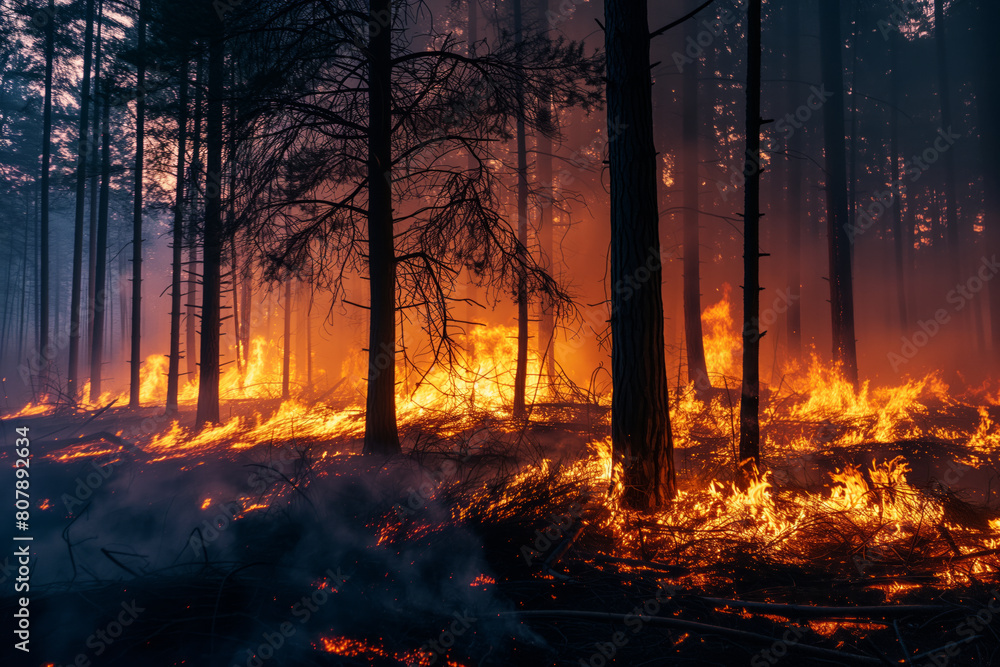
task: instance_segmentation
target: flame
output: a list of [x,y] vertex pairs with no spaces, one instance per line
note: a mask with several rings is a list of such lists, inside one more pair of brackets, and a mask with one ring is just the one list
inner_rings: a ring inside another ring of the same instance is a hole
[[429,650],[419,649],[413,651],[397,652],[391,653],[380,644],[364,640],[345,637],[325,637],[320,639],[323,650],[329,653],[346,657],[373,656],[396,660],[397,664],[414,665],[425,667],[435,664],[441,664],[447,667],[464,667],[462,664],[449,659],[439,662],[439,656]]

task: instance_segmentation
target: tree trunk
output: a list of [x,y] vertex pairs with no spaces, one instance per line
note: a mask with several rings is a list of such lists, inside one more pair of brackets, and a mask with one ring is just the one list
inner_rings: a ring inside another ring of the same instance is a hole
[[85,191],[89,146],[88,134],[89,128],[90,88],[92,60],[94,16],[94,0],[86,0],[86,22],[80,114],[78,134],[78,149],[76,175],[75,209],[73,247],[69,350],[69,363],[67,391],[71,400],[76,401],[78,394],[80,337],[81,333],[80,314],[82,291],[82,265],[84,222],[86,198]]
[[90,391],[90,401],[95,404],[101,395],[104,346],[104,335],[106,323],[105,313],[107,302],[107,255],[110,183],[110,97],[108,93],[110,83],[104,82],[104,102],[102,106],[102,137],[101,180],[97,231],[95,277],[95,292],[93,326],[91,338],[90,371],[91,384]]
[[858,377],[854,315],[851,240],[848,233],[849,226],[846,175],[847,175],[844,114],[845,110],[839,0],[820,0],[820,23],[823,27],[820,34],[822,68],[824,84],[831,97],[824,108],[824,133],[826,150],[827,228],[829,247],[829,275],[834,360],[840,367],[846,378],[857,389]]
[[221,24],[209,42],[209,50],[206,139],[207,167],[205,186],[205,205],[200,345],[199,386],[196,420],[196,427],[200,429],[209,423],[219,423],[219,391],[220,369],[222,227],[222,197],[223,149],[224,45]]
[[761,336],[759,314],[760,281],[759,270],[760,248],[759,239],[760,207],[760,180],[762,169],[760,148],[761,118],[761,0],[750,0],[748,14],[748,48],[746,98],[746,146],[744,172],[744,249],[742,390],[741,388],[739,463],[745,475],[755,475],[759,468],[760,458],[759,389],[759,352]]
[[[538,235],[541,265],[547,272],[551,273],[555,264],[553,222],[554,198],[555,194],[553,176],[553,140],[540,133],[537,139],[537,174],[541,200]],[[544,364],[543,372],[550,390],[550,398],[554,398],[556,374],[555,357],[555,320],[553,308],[549,298],[542,296],[539,326],[539,352]],[[549,96],[542,100],[553,128],[558,127],[558,112]],[[544,26],[548,26],[549,0],[541,0],[539,10]],[[548,31],[543,29],[547,38]]]
[[[789,292],[786,322],[789,354],[796,359],[801,358],[802,348],[801,297],[803,190],[803,171],[798,165],[802,159],[804,144],[803,138],[804,128],[797,128],[789,138],[788,145],[791,156],[785,160],[785,172],[788,177],[787,257]],[[805,77],[801,54],[801,37],[802,27],[799,2],[791,2],[788,11],[790,45],[789,50],[790,71],[795,81],[803,81]],[[796,108],[796,99],[792,93],[792,86],[787,86],[786,108],[790,111]]]
[[[701,314],[700,273],[699,196],[700,181],[699,172],[698,73],[697,61],[687,64],[683,72],[683,101],[682,122],[684,142],[682,152],[683,194],[683,302],[685,339],[688,375],[688,381],[693,384],[696,392],[702,395],[711,388],[706,362]],[[696,38],[700,24],[690,20],[688,30],[690,38]]]
[[[525,103],[523,91],[519,86],[517,90],[518,110],[518,117],[516,121],[517,181],[517,213],[518,253],[523,264],[527,258],[528,174],[525,124],[523,119]],[[517,332],[517,353],[512,414],[514,419],[524,419],[526,415],[526,395],[528,336],[528,298],[526,282],[523,270],[519,269],[517,292],[518,321]],[[523,38],[522,0],[513,0],[514,36],[515,44],[520,44]]]
[[50,308],[50,263],[49,256],[50,192],[51,143],[52,125],[52,91],[54,48],[54,17],[55,13],[54,0],[48,0],[45,48],[45,79],[44,84],[40,207],[40,296],[39,319],[39,369],[43,385],[49,365],[56,352],[50,348],[49,314]]
[[145,100],[146,18],[144,0],[139,0],[138,21],[137,86],[138,92],[136,106],[136,138],[133,209],[132,272],[132,302],[130,343],[130,383],[129,408],[140,408],[141,333],[142,231],[144,168]]
[[193,382],[198,376],[196,323],[197,317],[198,267],[199,221],[204,216],[199,214],[201,181],[202,123],[203,117],[204,75],[203,58],[199,51],[195,60],[196,65],[191,167],[188,186],[190,213],[187,230],[187,245],[188,251],[185,325],[185,352],[188,380]]
[[395,256],[391,180],[392,175],[391,106],[392,67],[391,62],[391,35],[392,17],[390,0],[369,0],[369,54],[368,205],[370,316],[365,436],[363,450],[365,454],[387,456],[400,453],[395,400]]
[[[615,137],[609,144],[611,243],[611,284],[617,286],[611,298],[612,366],[612,442],[616,456],[623,462],[625,501],[635,507],[661,506],[676,493],[664,350],[662,283],[662,267],[658,224],[656,151],[653,140],[653,130],[649,50],[650,44],[646,0],[605,0],[607,72],[608,137]],[[621,289],[634,283],[635,288]]]
[[98,211],[99,167],[100,154],[98,149],[100,130],[99,105],[99,92],[102,52],[103,0],[98,0],[97,13],[97,28],[95,48],[93,95],[94,104],[91,136],[89,149],[90,161],[88,172],[90,195],[90,205],[88,219],[88,292],[85,329],[87,336],[92,336],[96,290],[95,285],[95,276],[97,259],[96,248],[96,235]]
[[[952,273],[952,278],[956,281],[960,279],[960,231],[957,210],[957,192],[954,152],[949,150],[943,153],[945,165],[945,183],[944,192],[947,221],[946,228],[949,267]],[[934,0],[935,28],[935,40],[938,75],[938,82],[941,122],[941,128],[947,132],[952,128],[951,84],[948,66],[948,54],[946,38],[946,22],[942,0]],[[967,317],[964,309],[960,315],[963,319]]]
[[284,311],[283,315],[284,319],[283,340],[282,375],[282,399],[287,400],[290,396],[290,373],[291,351],[291,321],[293,308],[291,284],[293,279],[289,275],[285,280],[283,301]]
[[899,323],[900,331],[905,334],[908,330],[908,321],[905,272],[903,223],[903,202],[901,176],[899,164],[900,152],[899,140],[900,98],[898,69],[900,65],[898,52],[901,37],[894,31],[889,38],[890,60],[890,149],[892,165],[892,184],[896,191],[896,200],[893,209],[893,223],[894,259],[897,304],[899,313]]
[[171,305],[170,320],[169,359],[166,407],[167,414],[175,414],[179,408],[178,404],[180,361],[180,333],[182,301],[182,285],[184,233],[185,179],[188,104],[187,61],[183,61],[179,84],[178,143],[172,241]]

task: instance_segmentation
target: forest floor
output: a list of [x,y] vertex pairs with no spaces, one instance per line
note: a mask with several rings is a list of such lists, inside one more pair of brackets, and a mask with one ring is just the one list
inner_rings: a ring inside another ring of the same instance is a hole
[[[606,406],[561,404],[538,407],[529,424],[513,425],[485,414],[424,416],[405,425],[404,457],[382,464],[361,456],[356,417],[345,418],[338,437],[288,429],[246,440],[249,427],[216,432],[209,443],[192,436],[193,412],[183,409],[176,425],[155,408],[132,411],[114,406],[98,414],[66,411],[2,421],[5,444],[0,461],[13,466],[14,428],[28,427],[31,440],[31,620],[33,665],[586,665],[703,664],[730,665],[991,665],[1000,660],[1000,541],[997,536],[1000,451],[976,444],[975,435],[994,437],[995,406],[957,402],[928,408],[910,418],[962,436],[879,440],[845,437],[873,426],[850,417],[808,423],[776,412],[769,423],[774,442],[794,442],[796,433],[820,434],[813,447],[765,448],[767,483],[744,491],[730,485],[731,443],[709,414],[689,415],[676,457],[681,493],[671,509],[656,513],[626,511],[609,495]],[[260,421],[281,411],[279,402],[229,403],[223,412]],[[9,619],[19,603],[8,585],[17,573],[5,553],[0,614]]]

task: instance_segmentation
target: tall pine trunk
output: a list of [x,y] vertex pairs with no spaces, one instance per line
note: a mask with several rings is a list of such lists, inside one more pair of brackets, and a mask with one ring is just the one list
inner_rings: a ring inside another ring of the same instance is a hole
[[172,236],[171,307],[170,315],[169,358],[166,409],[168,415],[178,412],[179,375],[180,371],[180,335],[182,300],[182,287],[184,233],[185,181],[187,126],[188,107],[187,60],[182,63],[179,86],[178,137],[175,195]]
[[142,246],[144,166],[145,103],[146,18],[144,4],[146,0],[139,0],[138,27],[137,72],[136,137],[133,206],[132,274],[131,322],[130,341],[130,383],[129,408],[140,408],[141,327],[142,263]]
[[101,395],[104,348],[104,336],[106,321],[105,312],[108,301],[106,284],[108,263],[107,256],[110,184],[110,97],[108,93],[111,83],[105,81],[103,87],[101,167],[101,180],[97,229],[95,277],[95,292],[93,326],[91,337],[90,370],[91,385],[90,390],[90,402],[95,403]]
[[753,474],[759,468],[760,444],[759,404],[760,400],[759,355],[761,333],[759,315],[760,290],[759,261],[761,256],[759,240],[760,232],[760,180],[762,169],[760,148],[761,144],[761,0],[750,0],[748,14],[748,50],[747,67],[744,183],[744,219],[743,345],[739,456],[744,474]]
[[839,365],[846,378],[857,389],[858,375],[855,332],[851,242],[848,232],[848,197],[845,137],[845,105],[843,75],[840,5],[839,0],[820,0],[820,38],[823,81],[830,98],[824,108],[824,134],[826,155],[827,229],[829,248],[829,279],[834,361]]
[[[707,370],[701,315],[700,272],[699,195],[700,182],[698,161],[699,141],[698,77],[697,60],[688,64],[683,71],[683,101],[682,122],[684,142],[682,154],[683,195],[683,307],[688,380],[699,394],[711,388]],[[692,20],[689,24],[689,36],[695,38],[701,25]]]
[[[546,271],[551,273],[555,264],[553,218],[555,190],[553,176],[553,140],[541,133],[537,137],[537,176],[541,197],[538,234],[541,264]],[[555,318],[552,303],[548,297],[542,296],[539,326],[539,352],[544,362],[544,374],[551,392],[555,391],[556,368],[555,359]],[[543,112],[550,122],[553,129],[558,127],[558,111],[553,104],[550,96],[542,100]],[[549,0],[541,0],[539,7],[540,15],[548,26]],[[548,37],[546,29],[544,33]]]
[[612,362],[612,445],[617,459],[622,461],[626,503],[636,507],[661,506],[676,493],[664,347],[661,256],[658,223],[656,151],[654,147],[649,49],[650,45],[646,0],[605,0],[607,71],[607,96],[609,151],[611,242],[611,285],[635,284],[634,290],[613,289],[611,302]]
[[890,143],[892,184],[896,189],[896,201],[893,207],[893,240],[896,293],[900,331],[905,334],[908,329],[908,320],[906,291],[903,222],[903,202],[900,167],[900,143],[899,138],[900,102],[899,49],[901,38],[898,32],[893,32],[889,38],[890,61]]
[[90,162],[88,169],[90,196],[90,204],[88,220],[88,288],[85,329],[87,336],[92,336],[96,292],[95,279],[97,258],[96,249],[96,237],[98,210],[99,168],[100,153],[98,149],[100,135],[99,92],[102,52],[103,0],[98,0],[97,11],[97,24],[94,65],[93,98],[92,128],[89,148]]
[[200,209],[201,200],[200,196],[202,161],[201,163],[204,89],[204,71],[202,53],[196,49],[197,55],[195,61],[195,89],[193,123],[191,170],[188,184],[190,213],[188,222],[186,243],[188,251],[185,326],[185,342],[186,372],[190,381],[194,381],[198,375],[197,360],[197,336],[196,331],[199,264],[198,254],[199,240],[199,220],[204,217]]
[[55,13],[54,0],[48,0],[47,11],[48,20],[45,27],[45,60],[41,170],[40,215],[40,282],[39,331],[40,369],[42,384],[44,384],[49,364],[54,356],[54,350],[50,349],[49,313],[50,309],[50,263],[49,240],[50,214],[50,181],[52,118],[52,92],[54,49],[54,17]]
[[86,171],[88,166],[90,89],[93,42],[94,12],[94,0],[86,0],[86,20],[83,70],[77,156],[72,272],[69,348],[68,395],[74,402],[78,397],[80,336],[81,338],[80,310],[82,295],[82,265],[86,183]]
[[392,4],[390,0],[369,0],[368,88],[369,92],[368,163],[368,224],[370,311],[365,437],[363,450],[365,454],[387,456],[401,452],[396,416],[395,393],[395,251],[393,233],[392,190],[391,98],[392,76],[391,51]]
[[222,201],[223,145],[224,50],[223,27],[219,25],[209,44],[208,82],[206,124],[206,159],[205,202],[200,345],[199,386],[196,420],[196,427],[200,429],[208,424],[219,422],[220,339],[221,331]]
[[[947,219],[945,232],[947,241],[948,263],[952,278],[956,281],[960,279],[960,231],[957,210],[957,184],[954,151],[945,151],[943,155],[945,166],[944,176],[945,180],[943,193]],[[948,54],[946,36],[946,22],[943,4],[945,0],[934,0],[935,29],[935,42],[940,110],[941,128],[947,132],[952,128],[951,86],[950,75],[948,68]],[[968,323],[965,308],[958,315]]]
[[290,275],[285,281],[284,289],[283,302],[284,309],[283,316],[283,346],[282,369],[282,399],[287,400],[290,396],[290,376],[291,354],[291,323],[293,307],[291,285],[293,281]]
[[[516,121],[517,232],[518,236],[518,246],[517,251],[523,265],[527,260],[528,173],[525,123],[523,118],[525,105],[523,89],[519,86],[517,90],[518,117]],[[526,415],[526,394],[528,339],[528,298],[526,281],[523,269],[519,269],[516,299],[517,303],[517,353],[512,414],[514,419],[524,419]],[[523,39],[522,0],[513,0],[514,37],[515,43],[519,45]],[[521,49],[517,48],[518,55]]]
[[[789,139],[788,146],[791,155],[786,158],[785,173],[788,177],[787,212],[787,258],[789,293],[786,321],[789,354],[796,359],[802,355],[801,291],[802,277],[802,266],[803,170],[797,166],[802,158],[804,146],[803,136],[804,128],[797,128]],[[801,54],[801,39],[802,27],[799,2],[791,2],[788,10],[789,36],[790,40],[789,51],[790,72],[796,81],[803,81],[805,77]],[[786,109],[793,110],[797,103],[792,94],[792,86],[787,86]]]

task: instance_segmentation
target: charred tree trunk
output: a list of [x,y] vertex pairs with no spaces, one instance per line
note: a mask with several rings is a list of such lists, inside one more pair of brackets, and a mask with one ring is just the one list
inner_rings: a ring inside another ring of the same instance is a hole
[[93,43],[94,13],[94,0],[86,0],[86,21],[80,115],[78,134],[78,148],[76,174],[72,274],[69,347],[69,363],[67,391],[71,400],[75,401],[78,396],[80,339],[81,335],[80,312],[82,293],[82,272],[84,221],[86,200],[86,173],[88,162],[89,142],[88,138],[89,126],[90,89]]
[[[698,154],[699,147],[698,98],[698,80],[697,61],[687,64],[683,72],[683,103],[682,122],[684,142],[682,157],[683,187],[683,300],[685,341],[689,382],[694,386],[696,393],[702,395],[711,388],[706,362],[701,315],[700,272],[699,195],[700,184]],[[689,36],[695,38],[700,25],[692,20],[689,24]]]
[[[954,280],[960,280],[960,231],[957,210],[957,189],[954,151],[944,151],[943,157],[945,164],[944,203],[947,219],[945,232],[947,240],[948,263]],[[946,38],[946,22],[943,4],[943,0],[935,0],[934,5],[935,27],[935,39],[941,124],[941,128],[946,132],[950,132],[953,124],[951,102],[951,84],[948,66],[948,54]],[[965,309],[959,314],[963,319],[967,318]]]
[[[537,173],[541,200],[538,235],[541,264],[546,271],[551,273],[555,264],[553,222],[554,199],[555,195],[553,176],[553,141],[541,132],[537,139]],[[542,296],[539,326],[539,353],[544,365],[543,372],[551,392],[555,391],[556,372],[555,355],[555,319],[553,307],[548,297]],[[542,112],[548,118],[552,129],[558,128],[558,110],[553,106],[551,98],[542,99],[543,108]],[[540,13],[548,26],[549,0],[541,0],[539,7]]]
[[[785,172],[788,176],[787,258],[789,289],[788,307],[786,321],[789,353],[796,359],[802,356],[801,292],[802,274],[802,261],[803,173],[801,168],[792,165],[802,159],[804,145],[803,136],[804,128],[798,128],[789,138],[788,147],[791,154],[787,160]],[[805,79],[801,53],[801,32],[800,3],[791,1],[788,12],[790,47],[789,52],[790,71],[797,82]],[[795,109],[796,105],[789,85],[788,90],[786,109]]]
[[290,374],[291,352],[291,322],[293,306],[292,299],[292,292],[291,287],[292,279],[289,275],[285,282],[283,300],[284,312],[282,375],[282,399],[287,400],[290,396]]
[[45,60],[41,170],[40,199],[40,295],[39,318],[39,358],[42,383],[47,375],[48,366],[54,355],[54,350],[50,350],[49,312],[50,308],[50,263],[49,256],[51,138],[52,130],[52,91],[54,48],[54,17],[55,13],[54,0],[48,0],[47,11],[48,21],[45,27]]
[[223,147],[224,47],[221,24],[211,39],[209,46],[208,81],[206,124],[206,153],[207,169],[205,185],[205,204],[200,345],[199,386],[196,420],[197,429],[219,421],[220,340],[221,332],[222,200]]
[[395,391],[395,259],[391,181],[392,146],[391,141],[391,37],[392,17],[390,0],[369,0],[369,63],[368,194],[368,225],[370,300],[370,322],[368,360],[368,378],[364,454],[389,456],[401,452],[396,418]]
[[761,336],[759,314],[760,290],[759,261],[761,257],[759,239],[760,215],[761,139],[761,0],[750,0],[748,15],[748,47],[746,101],[746,146],[744,172],[745,181],[744,204],[744,253],[742,390],[741,388],[739,462],[745,475],[757,474],[760,458],[759,389],[759,352]]
[[844,94],[840,13],[839,0],[820,0],[820,21],[823,28],[820,35],[822,68],[824,84],[831,96],[824,109],[824,133],[826,153],[827,225],[829,248],[829,275],[834,360],[840,367],[846,378],[857,390],[858,378],[854,314],[851,239],[849,235],[847,173],[845,139],[845,99]]
[[899,312],[900,331],[904,333],[908,330],[908,320],[906,290],[903,225],[903,201],[900,168],[899,121],[900,117],[899,66],[899,49],[900,35],[894,31],[889,38],[890,60],[890,105],[891,109],[890,132],[890,149],[892,165],[891,173],[893,186],[896,190],[896,201],[893,207],[893,222],[894,261],[897,304]]
[[[523,265],[527,259],[528,173],[526,139],[526,132],[524,120],[524,93],[519,86],[517,91],[518,117],[516,121],[517,181],[517,214],[518,251]],[[517,353],[512,414],[514,419],[524,419],[526,415],[526,395],[528,340],[528,295],[523,269],[519,269],[520,273],[518,280],[517,293],[518,321]],[[516,44],[520,44],[523,38],[522,0],[513,0],[514,38]]]
[[195,87],[192,144],[192,154],[188,187],[189,195],[190,214],[188,222],[186,244],[188,249],[185,328],[185,356],[187,360],[186,371],[190,381],[194,381],[198,374],[197,361],[197,335],[196,331],[198,282],[199,268],[198,264],[199,228],[198,221],[204,217],[199,213],[201,180],[201,167],[204,85],[204,71],[202,54],[198,53],[195,60]]
[[614,138],[609,144],[611,243],[611,285],[636,283],[634,290],[614,289],[611,298],[612,366],[612,443],[617,457],[623,462],[625,501],[635,507],[661,506],[676,493],[664,350],[661,253],[658,224],[656,151],[654,147],[649,50],[650,44],[646,0],[606,0],[605,5],[607,68],[608,135]]
[[105,313],[108,300],[106,284],[108,263],[107,259],[110,183],[110,97],[108,93],[110,85],[107,81],[104,85],[104,100],[102,110],[101,180],[97,229],[95,279],[95,292],[93,326],[91,338],[90,371],[91,382],[90,399],[93,404],[100,397],[102,386],[104,336],[106,321]]
[[130,381],[129,408],[140,408],[141,329],[142,263],[142,248],[145,116],[146,21],[144,0],[139,0],[138,25],[136,127],[136,137],[133,210],[131,327],[130,336]]
[[187,61],[182,64],[179,84],[178,139],[175,197],[172,236],[172,258],[169,357],[166,408],[167,414],[175,414],[178,410],[179,376],[180,372],[180,335],[182,300],[182,286],[184,233],[185,181],[187,126],[188,106]]
[[[467,355],[471,368],[476,369],[476,356],[475,338],[473,334],[473,323],[475,316],[475,304],[478,300],[478,287],[476,283],[476,275],[471,262],[467,267],[468,282],[467,286],[466,307],[467,333],[466,337]],[[467,54],[471,57],[475,55],[475,45],[478,40],[478,21],[477,4],[479,0],[467,0],[468,15],[467,20],[468,39],[467,48]],[[471,173],[479,168],[479,164],[474,154],[470,151],[468,158],[468,168]],[[470,402],[474,406],[475,399],[473,386],[473,393],[470,397]]]
[[94,66],[93,99],[92,127],[89,146],[90,163],[88,167],[88,174],[90,194],[90,203],[88,219],[88,296],[87,300],[85,330],[87,336],[92,336],[96,292],[95,279],[97,258],[96,249],[96,235],[98,211],[99,167],[100,153],[98,149],[100,141],[99,91],[102,55],[103,0],[98,0]]

